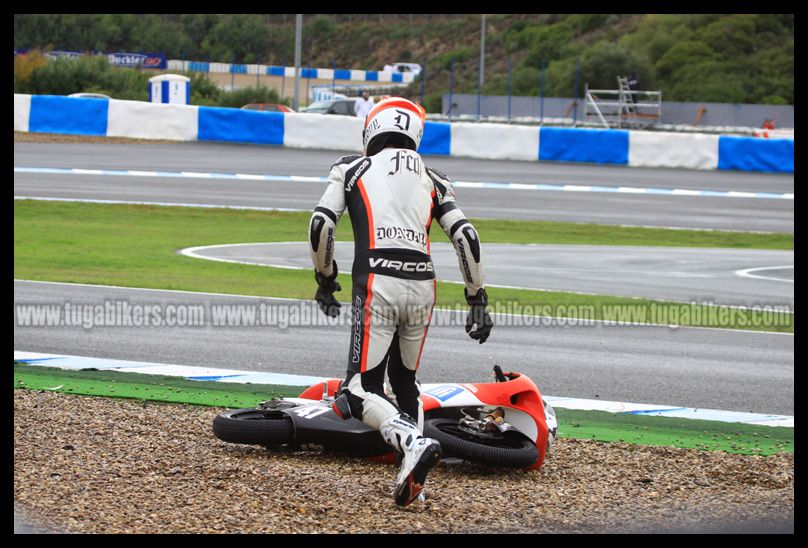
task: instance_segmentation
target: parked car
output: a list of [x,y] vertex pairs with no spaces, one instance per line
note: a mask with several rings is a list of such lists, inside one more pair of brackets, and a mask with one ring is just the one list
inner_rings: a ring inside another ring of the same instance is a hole
[[96,93],[75,93],[68,95],[68,97],[81,98],[90,98],[110,100],[112,98],[104,94]]
[[323,101],[317,101],[302,109],[301,112],[313,113],[332,114],[352,116],[355,116],[355,111],[354,109],[357,98],[349,98],[347,99],[335,99]]
[[292,108],[286,105],[282,104],[258,103],[251,103],[241,107],[241,109],[248,110],[254,110],[272,112],[296,112]]
[[389,64],[384,66],[384,71],[395,72],[402,72],[400,73],[410,72],[417,76],[422,70],[421,64],[415,63],[411,63],[399,62],[397,63]]

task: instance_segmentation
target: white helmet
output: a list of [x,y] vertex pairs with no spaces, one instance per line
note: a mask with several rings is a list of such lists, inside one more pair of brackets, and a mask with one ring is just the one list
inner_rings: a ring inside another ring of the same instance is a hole
[[423,108],[411,101],[401,97],[389,97],[376,104],[366,117],[363,133],[363,148],[366,156],[372,141],[385,134],[400,134],[412,141],[411,146],[412,150],[417,150],[423,135],[425,112]]

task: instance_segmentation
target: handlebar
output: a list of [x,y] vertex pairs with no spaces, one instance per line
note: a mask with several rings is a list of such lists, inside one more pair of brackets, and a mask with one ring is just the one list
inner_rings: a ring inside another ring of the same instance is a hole
[[521,376],[519,373],[509,372],[503,372],[499,365],[494,365],[494,372],[495,378],[497,382],[506,382],[510,380],[513,380]]

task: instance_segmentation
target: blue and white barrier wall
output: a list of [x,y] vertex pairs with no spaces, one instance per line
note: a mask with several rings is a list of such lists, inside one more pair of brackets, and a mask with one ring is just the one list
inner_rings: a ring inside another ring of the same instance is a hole
[[[178,60],[167,60],[168,70],[188,72],[188,71],[260,75],[282,77],[295,77],[295,67],[275,66],[267,65],[218,63]],[[301,67],[301,77],[322,80],[333,80],[363,82],[411,83],[416,78],[414,73],[404,73],[392,71],[373,71],[346,69]]]
[[[524,126],[501,124],[450,123],[427,121],[419,152],[425,154],[490,159],[594,163],[635,166],[754,171],[794,173],[794,139],[768,139],[748,137],[593,129]],[[287,147],[361,151],[362,120],[353,117],[303,113],[277,113],[225,108],[55,96],[14,95],[14,131],[126,137],[149,139],[221,141],[279,145]]]

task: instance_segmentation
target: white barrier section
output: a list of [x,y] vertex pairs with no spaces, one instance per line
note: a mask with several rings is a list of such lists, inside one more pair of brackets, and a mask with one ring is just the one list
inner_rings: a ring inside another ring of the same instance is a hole
[[538,126],[522,126],[503,124],[451,123],[451,146],[450,155],[454,156],[493,159],[537,161],[539,149],[539,137],[540,131]]
[[14,131],[27,132],[29,131],[29,124],[31,100],[31,95],[19,94],[14,94]]
[[352,116],[329,115],[309,113],[284,113],[284,146],[299,148],[317,148],[346,151],[353,151],[359,155],[362,150],[362,140],[363,120]]
[[133,138],[179,140],[186,141],[196,140],[198,135],[198,106],[175,104],[158,104],[136,101],[110,100],[108,117],[107,136],[129,137]]
[[629,131],[629,166],[664,167],[702,169],[716,169],[718,165],[719,136],[704,134],[685,134]]

